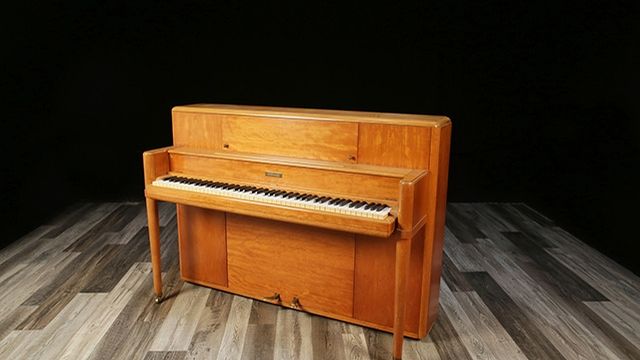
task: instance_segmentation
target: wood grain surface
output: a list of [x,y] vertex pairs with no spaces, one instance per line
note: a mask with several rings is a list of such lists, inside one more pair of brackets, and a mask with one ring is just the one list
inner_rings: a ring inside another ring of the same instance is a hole
[[[390,334],[186,283],[179,276],[177,229],[174,206],[159,203],[165,300],[159,305],[154,303],[145,223],[139,220],[144,208],[143,203],[106,203],[102,204],[77,204],[0,252],[0,359],[390,359],[392,347]],[[468,204],[452,203],[447,221],[439,316],[428,336],[421,340],[405,339],[403,359],[639,359],[640,353],[640,278],[586,245],[525,204]]]

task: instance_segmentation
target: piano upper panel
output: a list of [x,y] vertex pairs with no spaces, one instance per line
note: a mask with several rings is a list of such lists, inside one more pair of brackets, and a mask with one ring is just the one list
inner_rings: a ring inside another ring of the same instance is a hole
[[449,126],[448,117],[436,116],[325,110],[223,105],[200,105],[173,107],[173,138],[175,146],[199,148],[221,152],[275,155],[350,163],[356,163],[427,169],[431,129]]
[[186,112],[174,112],[173,127],[174,145],[206,149],[222,152],[238,153],[248,153],[289,156],[302,158],[355,163],[357,158],[358,138],[358,124],[341,122],[319,122],[308,120],[291,121],[283,119],[228,115],[218,115],[202,114]]

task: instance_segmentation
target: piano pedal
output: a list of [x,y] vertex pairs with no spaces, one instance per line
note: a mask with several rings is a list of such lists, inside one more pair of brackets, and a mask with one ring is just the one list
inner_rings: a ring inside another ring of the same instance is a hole
[[290,305],[290,308],[297,310],[303,310],[302,307],[302,306],[298,298],[297,297],[293,297],[292,301]]

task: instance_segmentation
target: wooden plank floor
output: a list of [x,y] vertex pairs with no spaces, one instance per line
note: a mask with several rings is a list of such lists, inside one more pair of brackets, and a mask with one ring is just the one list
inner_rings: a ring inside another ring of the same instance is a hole
[[[166,299],[160,306],[153,303],[145,212],[142,203],[78,204],[0,252],[0,359],[390,359],[391,334],[302,313],[182,282],[178,274],[175,210],[170,204],[161,204],[162,254]],[[448,210],[440,316],[429,336],[420,341],[405,339],[404,359],[640,359],[640,279],[560,228],[549,219],[521,203],[453,203]]]

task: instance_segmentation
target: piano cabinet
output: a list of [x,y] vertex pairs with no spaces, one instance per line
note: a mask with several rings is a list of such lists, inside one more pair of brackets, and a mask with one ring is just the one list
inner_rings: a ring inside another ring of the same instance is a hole
[[[159,232],[156,201],[169,201],[177,204],[178,238],[181,276],[186,281],[299,310],[393,333],[393,357],[401,358],[403,335],[418,339],[425,336],[437,318],[450,136],[451,127],[448,118],[435,116],[216,105],[193,105],[173,108],[173,146],[145,152],[143,156],[151,255],[156,299],[160,302],[162,295]],[[175,175],[214,181],[221,181],[245,188],[252,185],[291,192],[299,192],[369,203],[386,205],[392,209],[385,218],[360,217],[338,210],[330,212],[321,207],[296,208],[274,202],[212,195],[205,192],[160,187],[155,180]]]
[[[312,313],[348,321],[386,331],[391,331],[393,326],[393,316],[395,241],[391,239],[317,228],[312,226],[298,225],[182,205],[177,205],[179,223],[199,224],[188,228],[179,226],[179,248],[181,277],[187,281],[269,302],[291,307],[293,298],[298,298],[302,310]],[[421,276],[424,229],[412,238],[411,259],[408,284],[405,335],[414,338],[419,338],[419,307]],[[275,294],[280,294],[279,301],[270,299]]]

